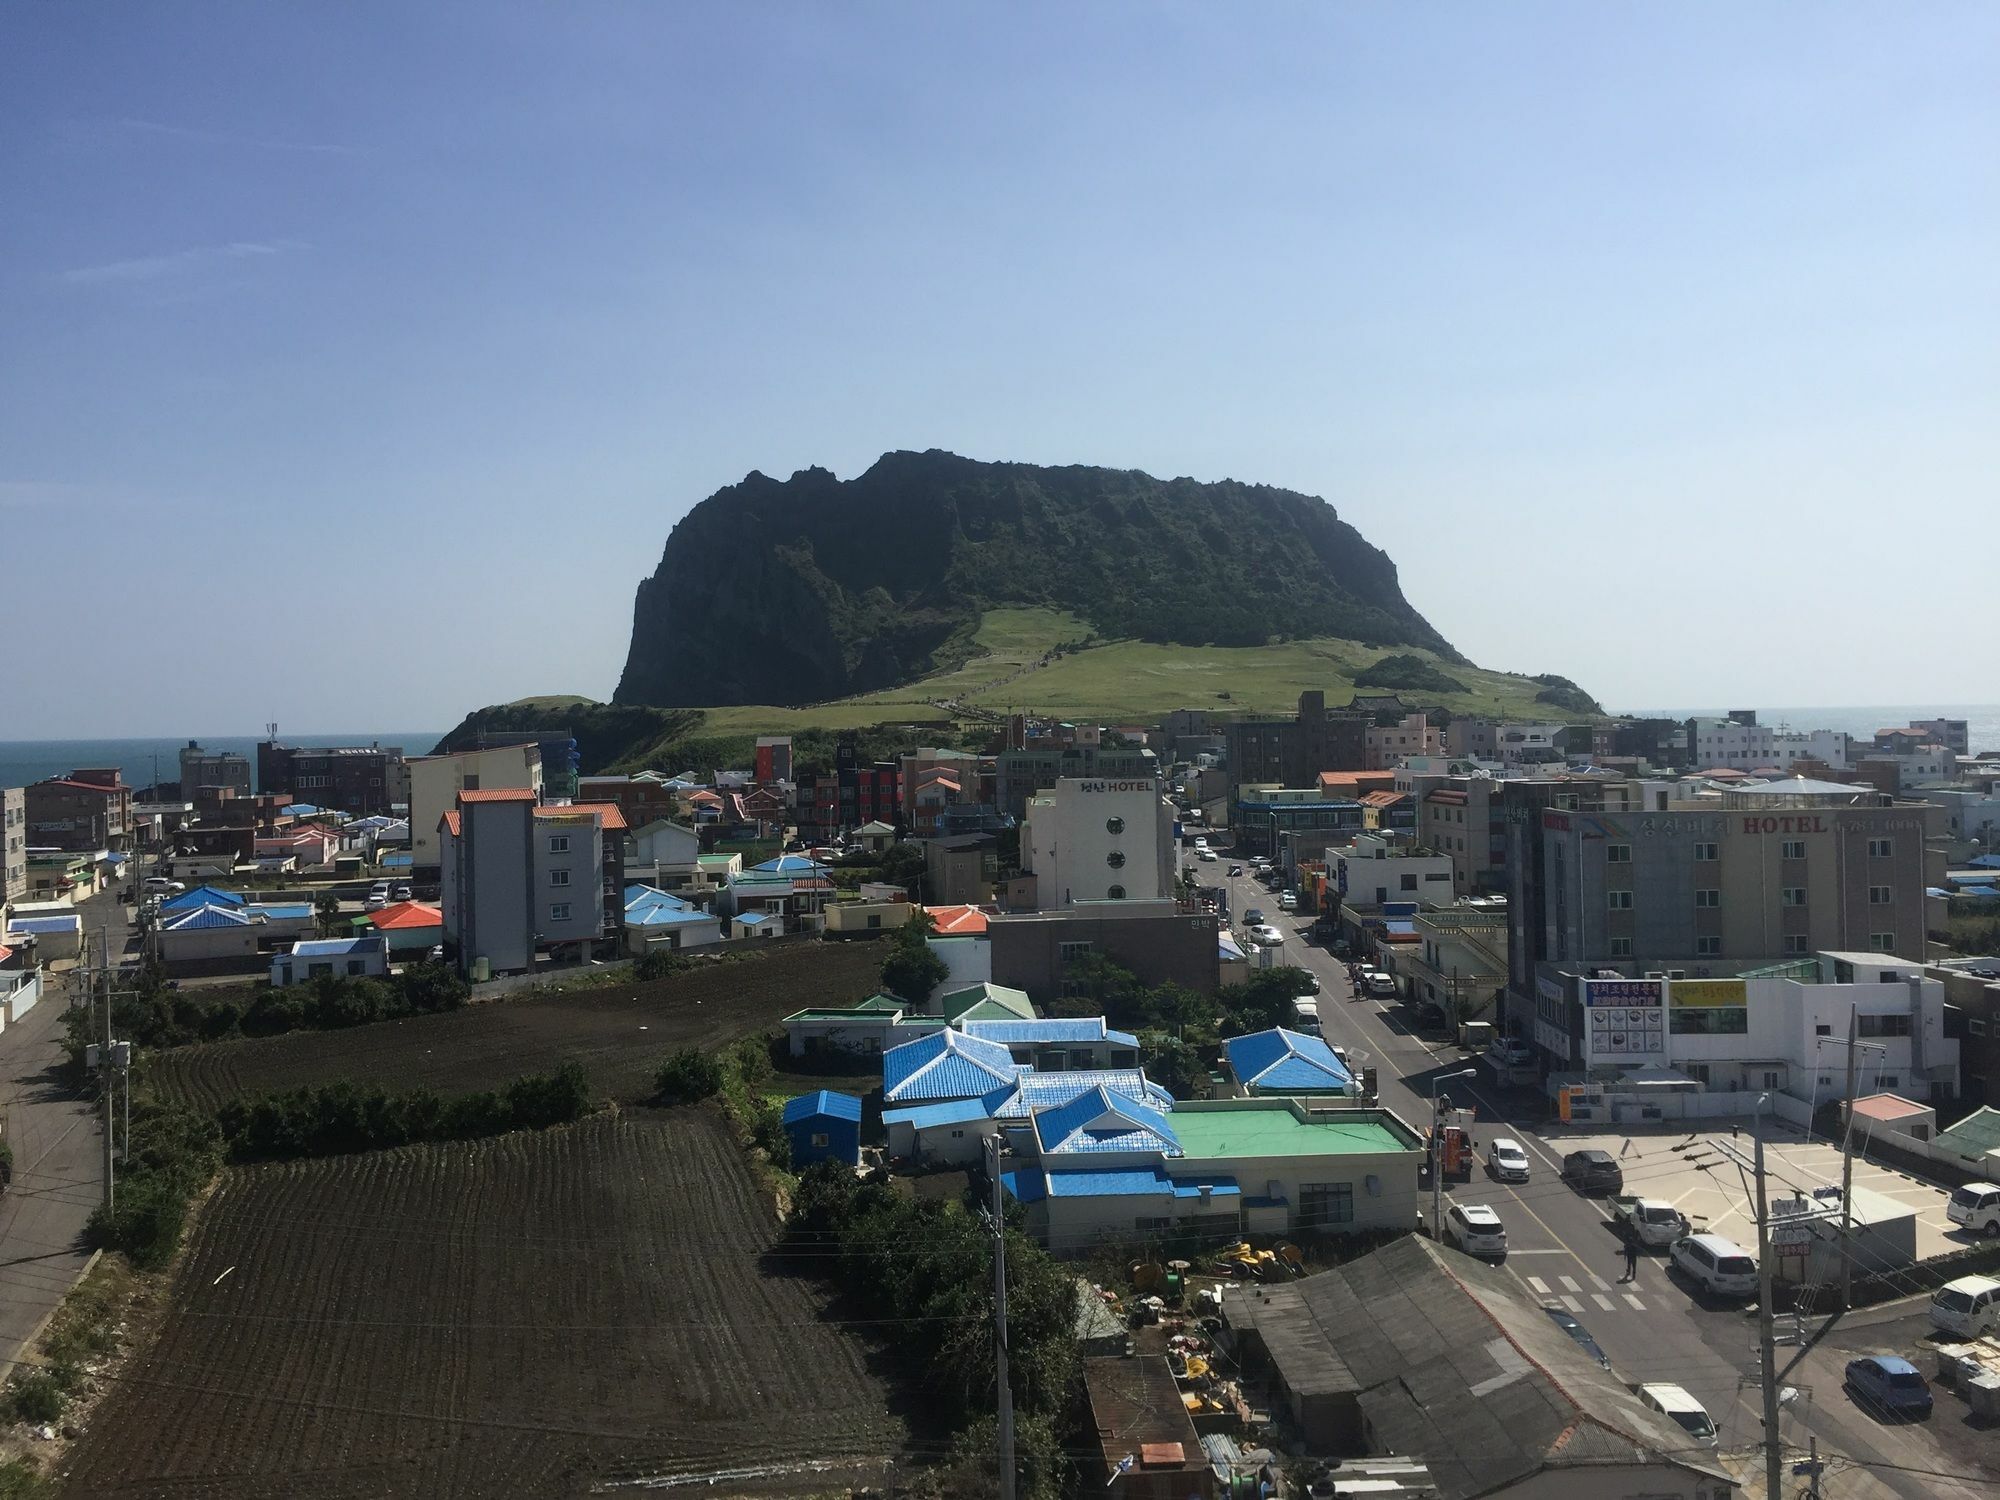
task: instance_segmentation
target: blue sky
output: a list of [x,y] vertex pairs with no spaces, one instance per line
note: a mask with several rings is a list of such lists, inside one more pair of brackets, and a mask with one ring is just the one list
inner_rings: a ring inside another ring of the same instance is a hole
[[685,508],[750,470],[857,472],[894,447],[1264,481],[1323,495],[1398,561],[1408,597],[1482,665],[1569,674],[1612,705],[1992,700],[1991,656],[1948,645],[1947,614],[1992,597],[2000,514],[2000,11],[1980,6],[804,6],[163,4],[7,7],[0,27],[0,566],[15,683],[0,738],[447,723],[477,704],[543,691],[610,692],[624,658],[632,592]]

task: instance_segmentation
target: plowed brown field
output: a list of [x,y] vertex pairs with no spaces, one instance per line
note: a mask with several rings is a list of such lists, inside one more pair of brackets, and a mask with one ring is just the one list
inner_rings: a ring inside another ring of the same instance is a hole
[[767,1028],[795,1009],[860,1000],[877,988],[883,948],[868,943],[807,943],[700,969],[655,983],[490,1001],[451,1012],[332,1031],[300,1031],[269,1038],[208,1044],[159,1054],[148,1074],[164,1099],[208,1110],[231,1097],[343,1080],[401,1089],[423,1086],[447,1095],[500,1087],[522,1074],[544,1072],[572,1060],[584,1065],[598,1094],[631,1101],[649,1095],[653,1076],[670,1051],[687,1046],[710,1048]]
[[478,1497],[562,1496],[674,1478],[707,1495],[827,1490],[848,1479],[878,1478],[908,1437],[870,1345],[823,1317],[824,1297],[810,1284],[765,1267],[776,1221],[718,1119],[689,1109],[645,1117],[598,1117],[574,1127],[344,1158],[230,1170],[199,1219],[155,1344],[129,1362],[66,1465],[63,1495],[328,1500],[383,1496]]

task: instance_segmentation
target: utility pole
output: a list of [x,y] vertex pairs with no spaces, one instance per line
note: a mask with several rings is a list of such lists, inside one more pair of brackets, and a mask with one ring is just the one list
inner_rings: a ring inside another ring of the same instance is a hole
[[1765,1168],[1765,1147],[1761,1129],[1762,1110],[1770,1095],[1760,1095],[1753,1117],[1759,1277],[1759,1336],[1766,1474],[1766,1494],[1774,1500],[1783,1494],[1781,1473],[1782,1461],[1779,1425],[1780,1411],[1775,1366],[1772,1297],[1772,1271]]
[[103,1207],[108,1215],[114,1207],[114,1144],[113,1090],[111,1069],[112,1039],[112,979],[109,965],[108,928],[101,933],[101,957],[103,961],[104,991],[104,1045],[98,1061],[101,1098],[103,1109]]
[[1854,1131],[1853,1111],[1857,1086],[1857,1021],[1858,1005],[1851,1003],[1847,1040],[1845,1097],[1847,1102],[1846,1126],[1842,1139],[1841,1221],[1840,1237],[1841,1267],[1841,1309],[1850,1311],[1853,1256],[1851,1248],[1852,1216],[1852,1139]]
[[995,1317],[995,1356],[999,1477],[999,1500],[1014,1500],[1016,1488],[1014,1425],[1008,1361],[1007,1302],[1004,1239],[1004,1200],[998,1135],[986,1137],[986,1157],[991,1189],[991,1218],[993,1234]]

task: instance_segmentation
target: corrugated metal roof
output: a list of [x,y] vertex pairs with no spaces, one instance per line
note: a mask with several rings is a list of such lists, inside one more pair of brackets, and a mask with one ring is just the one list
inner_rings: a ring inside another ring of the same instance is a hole
[[862,1102],[858,1097],[833,1091],[821,1090],[788,1099],[782,1109],[782,1122],[788,1125],[813,1117],[828,1117],[858,1123],[862,1114]]
[[76,931],[81,929],[82,919],[80,915],[37,916],[9,918],[6,925],[9,932],[20,934],[37,935]]
[[1028,1045],[1040,1043],[1090,1042],[1110,1041],[1136,1048],[1138,1039],[1132,1034],[1109,1030],[1104,1017],[1088,1017],[987,1020],[966,1020],[961,1027],[967,1034],[1008,1045]]
[[358,956],[385,952],[385,940],[378,936],[364,936],[346,939],[311,940],[294,943],[290,951],[293,957],[321,957]]

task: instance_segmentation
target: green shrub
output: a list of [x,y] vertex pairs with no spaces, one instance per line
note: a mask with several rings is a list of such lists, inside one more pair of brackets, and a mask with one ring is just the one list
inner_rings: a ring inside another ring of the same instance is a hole
[[232,1162],[307,1158],[388,1149],[415,1142],[480,1138],[519,1129],[540,1129],[581,1119],[591,1108],[587,1074],[573,1062],[548,1075],[531,1075],[516,1079],[501,1091],[485,1091],[442,1099],[427,1089],[398,1094],[345,1082],[226,1102],[217,1112],[214,1124]]
[[641,982],[655,982],[684,971],[691,966],[691,961],[673,950],[655,949],[645,953],[634,964],[634,978]]
[[50,1424],[59,1420],[66,1404],[65,1392],[57,1380],[48,1370],[30,1370],[15,1375],[9,1384],[8,1403],[12,1417],[18,1421],[34,1424]]
[[724,1082],[724,1069],[716,1059],[696,1049],[683,1049],[670,1057],[656,1075],[656,1090],[661,1100],[668,1103],[693,1103],[712,1097],[722,1089]]

